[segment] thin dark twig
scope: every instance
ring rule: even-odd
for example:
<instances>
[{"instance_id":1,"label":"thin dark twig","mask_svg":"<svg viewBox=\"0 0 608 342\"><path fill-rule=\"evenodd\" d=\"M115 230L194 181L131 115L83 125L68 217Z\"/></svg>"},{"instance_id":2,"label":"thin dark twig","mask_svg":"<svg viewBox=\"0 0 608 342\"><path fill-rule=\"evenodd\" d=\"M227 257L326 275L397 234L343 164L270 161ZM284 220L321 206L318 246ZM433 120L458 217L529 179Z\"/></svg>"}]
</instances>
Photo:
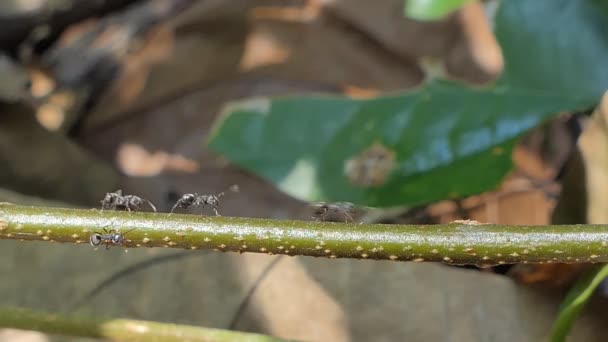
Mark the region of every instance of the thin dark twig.
<instances>
[{"instance_id":1,"label":"thin dark twig","mask_svg":"<svg viewBox=\"0 0 608 342\"><path fill-rule=\"evenodd\" d=\"M273 268L277 265L279 261L283 259L283 256L277 256L274 260L269 263L254 282L240 304L232 319L228 328L230 330L236 330L236 326L255 292L259 286L267 276Z\"/></svg>"},{"instance_id":2,"label":"thin dark twig","mask_svg":"<svg viewBox=\"0 0 608 342\"><path fill-rule=\"evenodd\" d=\"M143 270L149 267L157 265L164 262L173 261L190 256L196 256L201 254L196 253L179 252L167 255L156 256L126 267L112 274L83 296L74 302L68 310L69 311L77 310L85 304L89 302L93 299L104 289L124 277Z\"/></svg>"},{"instance_id":3,"label":"thin dark twig","mask_svg":"<svg viewBox=\"0 0 608 342\"><path fill-rule=\"evenodd\" d=\"M190 253L179 252L173 254L157 256L126 267L111 275L81 297L69 308L70 312L78 309L95 298L100 292L122 278L145 269L165 262L174 261L189 256L201 255ZM234 315L229 326L229 330L235 330L236 325L239 321L250 300L259 286L267 276L283 257L279 256L270 262L260 274L249 289L239 306Z\"/></svg>"}]
</instances>

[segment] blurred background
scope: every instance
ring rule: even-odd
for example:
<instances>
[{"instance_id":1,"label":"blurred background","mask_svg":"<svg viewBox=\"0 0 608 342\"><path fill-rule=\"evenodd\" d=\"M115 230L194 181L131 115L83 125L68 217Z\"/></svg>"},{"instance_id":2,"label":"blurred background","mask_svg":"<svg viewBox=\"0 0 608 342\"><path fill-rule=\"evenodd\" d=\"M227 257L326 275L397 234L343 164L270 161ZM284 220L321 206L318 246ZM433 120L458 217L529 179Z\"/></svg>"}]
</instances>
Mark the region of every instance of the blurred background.
<instances>
[{"instance_id":1,"label":"blurred background","mask_svg":"<svg viewBox=\"0 0 608 342\"><path fill-rule=\"evenodd\" d=\"M140 0L71 1L67 0L11 0L0 3L0 200L13 203L71 207L98 208L105 193L119 189L151 200L161 211L168 211L182 193L219 193L238 183L241 192L223 197L219 213L228 216L310 219L307 198L298 198L261 172L207 146L213 127L222 132L218 118L234 100L291 95L342 95L357 101L419 88L434 79L449 79L482 89L501 78L506 60L493 30L499 1L470 1L457 11L433 22L405 17L403 0L302 0L284 1L262 0ZM0 241L0 303L57 312L154 320L256 332L309 341L537 341L546 339L565 291L587 266L561 265L505 265L483 268L444 265L321 259L250 254L133 249L126 253L121 248L94 251L90 246ZM502 224L605 223L602 195L589 189L604 185L603 155L594 152L605 146L605 131L590 120L595 105L565 111L526 130L512 147L493 147L493 153L512 152L513 164L497 186L468 196L447 196L431 203L404 202L404 208L382 212L373 220L385 223L444 223L463 218ZM605 300L599 296L575 327L572 340L600 341L605 331ZM1 341L42 341L66 339L5 329L0 331ZM301 136L304 145L316 136ZM332 115L326 115L327 125L332 126ZM595 115L602 121L601 106ZM462 177L476 178L475 172Z\"/></svg>"}]
</instances>

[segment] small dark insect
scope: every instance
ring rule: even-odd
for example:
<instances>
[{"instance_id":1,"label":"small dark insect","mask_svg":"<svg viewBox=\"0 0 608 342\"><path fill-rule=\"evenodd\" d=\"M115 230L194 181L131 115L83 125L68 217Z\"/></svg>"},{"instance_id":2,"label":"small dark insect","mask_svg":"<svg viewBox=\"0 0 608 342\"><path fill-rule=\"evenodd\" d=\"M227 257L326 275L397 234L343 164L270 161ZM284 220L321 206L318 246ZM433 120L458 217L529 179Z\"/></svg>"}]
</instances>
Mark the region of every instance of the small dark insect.
<instances>
[{"instance_id":1,"label":"small dark insect","mask_svg":"<svg viewBox=\"0 0 608 342\"><path fill-rule=\"evenodd\" d=\"M152 209L155 213L157 211L155 206L149 201L140 197L133 195L124 195L120 189L112 193L107 193L105 197L101 202L102 206L102 210L107 209L121 210L132 211L136 211L141 210L144 203L147 203Z\"/></svg>"},{"instance_id":2,"label":"small dark insect","mask_svg":"<svg viewBox=\"0 0 608 342\"><path fill-rule=\"evenodd\" d=\"M126 241L125 235L137 228L132 229L128 231L123 234L113 229L109 230L103 228L105 235L97 232L93 233L90 237L90 243L93 247L97 247L103 243L105 244L105 249L108 250L110 245L124 245Z\"/></svg>"},{"instance_id":3,"label":"small dark insect","mask_svg":"<svg viewBox=\"0 0 608 342\"><path fill-rule=\"evenodd\" d=\"M348 202L318 202L316 203L312 203L311 206L313 210L313 219L320 221L339 222L347 221L354 222L353 216L359 207L352 203Z\"/></svg>"},{"instance_id":4,"label":"small dark insect","mask_svg":"<svg viewBox=\"0 0 608 342\"><path fill-rule=\"evenodd\" d=\"M186 209L193 206L199 206L203 207L210 206L214 212L216 216L221 216L218 212L218 208L220 204L220 198L224 196L226 192L222 192L215 195L200 195L197 193L193 193L185 194L179 199L177 201L171 210L170 215L177 207L181 208ZM234 185L229 188L229 191L238 192L239 190L237 185Z\"/></svg>"}]
</instances>

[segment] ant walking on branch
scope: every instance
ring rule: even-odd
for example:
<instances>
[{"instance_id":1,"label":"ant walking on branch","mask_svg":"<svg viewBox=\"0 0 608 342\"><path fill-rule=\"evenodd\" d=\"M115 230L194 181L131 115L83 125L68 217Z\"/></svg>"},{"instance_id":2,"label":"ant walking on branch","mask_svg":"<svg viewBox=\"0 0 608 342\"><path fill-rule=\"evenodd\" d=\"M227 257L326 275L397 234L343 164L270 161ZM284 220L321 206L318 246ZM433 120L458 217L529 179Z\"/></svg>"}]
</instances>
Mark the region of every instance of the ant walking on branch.
<instances>
[{"instance_id":1,"label":"ant walking on branch","mask_svg":"<svg viewBox=\"0 0 608 342\"><path fill-rule=\"evenodd\" d=\"M202 207L210 206L214 212L216 216L220 216L218 209L220 202L220 198L224 196L226 192L222 192L215 195L200 195L197 193L192 193L184 194L181 198L177 200L170 213L171 215L176 208L187 209L194 206L197 207L199 206ZM237 185L232 185L229 189L229 191L234 192L240 191Z\"/></svg>"},{"instance_id":2,"label":"ant walking on branch","mask_svg":"<svg viewBox=\"0 0 608 342\"><path fill-rule=\"evenodd\" d=\"M107 193L105 197L101 202L102 206L102 212L104 209L125 210L130 212L133 211L140 211L144 203L146 203L151 207L154 212L158 212L156 208L150 201L134 195L123 195L122 189L121 191L120 189L112 193Z\"/></svg>"},{"instance_id":3,"label":"ant walking on branch","mask_svg":"<svg viewBox=\"0 0 608 342\"><path fill-rule=\"evenodd\" d=\"M310 204L313 211L313 219L320 221L347 222L354 222L353 215L357 206L352 203L346 202L317 202Z\"/></svg>"},{"instance_id":4,"label":"ant walking on branch","mask_svg":"<svg viewBox=\"0 0 608 342\"><path fill-rule=\"evenodd\" d=\"M110 245L124 245L127 240L126 239L125 235L137 228L132 229L128 231L123 234L113 229L109 230L103 228L105 233L103 234L97 232L93 233L90 237L90 243L93 247L97 247L104 243L105 245L105 249L108 250Z\"/></svg>"}]
</instances>

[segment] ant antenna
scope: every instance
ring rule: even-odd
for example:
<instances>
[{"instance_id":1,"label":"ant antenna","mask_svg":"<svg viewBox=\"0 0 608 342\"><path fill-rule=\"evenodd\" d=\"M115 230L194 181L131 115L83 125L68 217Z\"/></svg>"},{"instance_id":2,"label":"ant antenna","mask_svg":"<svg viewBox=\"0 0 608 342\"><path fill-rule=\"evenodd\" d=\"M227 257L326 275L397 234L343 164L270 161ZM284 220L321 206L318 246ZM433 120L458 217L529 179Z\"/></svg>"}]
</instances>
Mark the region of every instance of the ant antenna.
<instances>
[{"instance_id":1,"label":"ant antenna","mask_svg":"<svg viewBox=\"0 0 608 342\"><path fill-rule=\"evenodd\" d=\"M171 216L174 211L177 207L177 202L172 208L168 216Z\"/></svg>"},{"instance_id":2,"label":"ant antenna","mask_svg":"<svg viewBox=\"0 0 608 342\"><path fill-rule=\"evenodd\" d=\"M123 233L120 233L124 236L122 237L125 237L125 242L126 240L126 235L131 232L139 228L133 228ZM123 246L125 246L125 253L128 253L128 249L124 243L123 242ZM130 239L129 241L131 241Z\"/></svg>"},{"instance_id":3,"label":"ant antenna","mask_svg":"<svg viewBox=\"0 0 608 342\"><path fill-rule=\"evenodd\" d=\"M172 208L168 216L171 216L175 209L180 205L181 197L180 200L177 201ZM199 195L195 193L196 194L193 194L195 197Z\"/></svg>"},{"instance_id":4,"label":"ant antenna","mask_svg":"<svg viewBox=\"0 0 608 342\"><path fill-rule=\"evenodd\" d=\"M227 191L235 192L239 192L239 188L238 185L234 184L235 185L230 186ZM224 196L225 196L225 192L220 192L222 193L218 193L216 196L218 199Z\"/></svg>"},{"instance_id":5,"label":"ant antenna","mask_svg":"<svg viewBox=\"0 0 608 342\"><path fill-rule=\"evenodd\" d=\"M346 222L351 221L349 222L354 223L354 220L351 214L347 212L345 212L343 213L346 219Z\"/></svg>"},{"instance_id":6,"label":"ant antenna","mask_svg":"<svg viewBox=\"0 0 608 342\"><path fill-rule=\"evenodd\" d=\"M139 228L133 228L123 233L120 234L124 235L128 234L128 233L138 229Z\"/></svg>"}]
</instances>

